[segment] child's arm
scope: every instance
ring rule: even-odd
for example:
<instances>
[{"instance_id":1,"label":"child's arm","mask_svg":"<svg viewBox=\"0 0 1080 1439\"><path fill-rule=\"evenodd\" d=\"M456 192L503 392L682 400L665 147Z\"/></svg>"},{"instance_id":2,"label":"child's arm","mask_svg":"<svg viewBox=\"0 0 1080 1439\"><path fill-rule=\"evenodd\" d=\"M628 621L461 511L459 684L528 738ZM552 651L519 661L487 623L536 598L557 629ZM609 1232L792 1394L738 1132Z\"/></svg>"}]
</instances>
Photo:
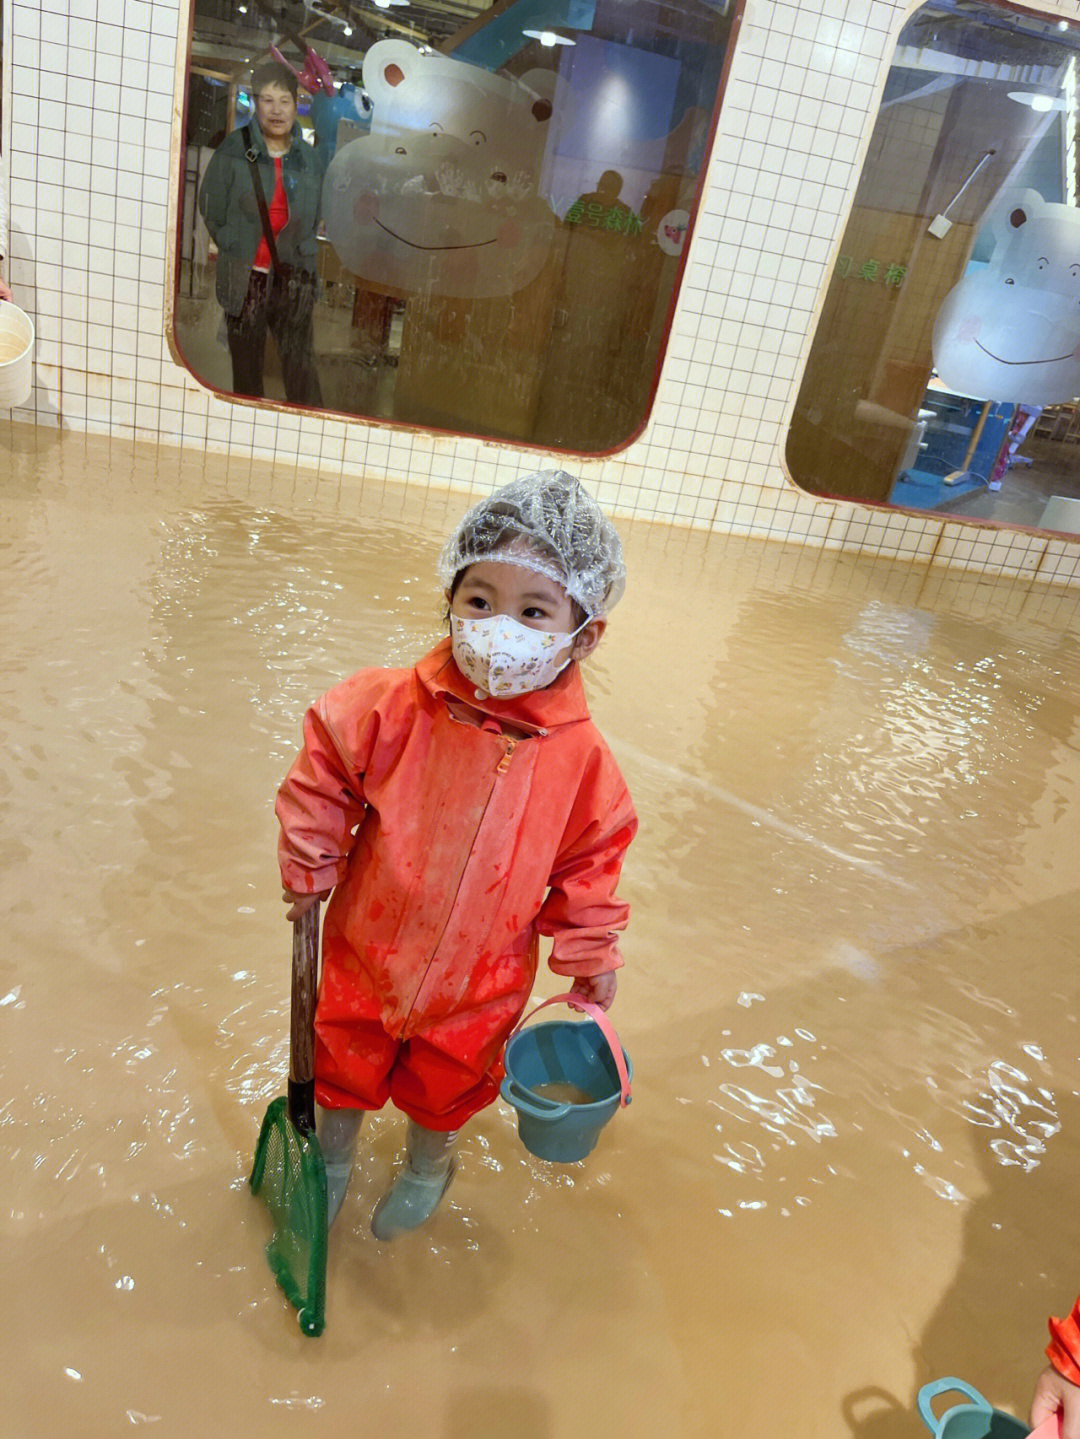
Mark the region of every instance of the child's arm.
<instances>
[{"instance_id":1,"label":"child's arm","mask_svg":"<svg viewBox=\"0 0 1080 1439\"><path fill-rule=\"evenodd\" d=\"M365 807L362 782L363 757L338 741L333 716L337 692L333 691L309 710L304 721L304 744L280 788L275 808L282 829L277 848L285 899L293 904L287 917L295 919L317 898L325 898L343 876L354 841L354 830L363 818Z\"/></svg>"},{"instance_id":2,"label":"child's arm","mask_svg":"<svg viewBox=\"0 0 1080 1439\"><path fill-rule=\"evenodd\" d=\"M1064 1377L1052 1364L1044 1369L1037 1382L1032 1403L1029 1423L1036 1429L1047 1417L1060 1411L1062 1424L1061 1439L1080 1439L1080 1386Z\"/></svg>"},{"instance_id":3,"label":"child's arm","mask_svg":"<svg viewBox=\"0 0 1080 1439\"><path fill-rule=\"evenodd\" d=\"M614 1000L617 988L617 978L615 970L591 976L580 976L573 981L572 992L579 995L584 999L604 1010L609 1009Z\"/></svg>"},{"instance_id":4,"label":"child's arm","mask_svg":"<svg viewBox=\"0 0 1080 1439\"><path fill-rule=\"evenodd\" d=\"M567 840L561 850L549 882L550 890L537 918L537 931L554 939L549 965L554 972L574 979L573 990L606 1009L615 997L616 971L623 963L615 940L628 921L630 907L616 895L623 857L637 829L637 821L628 792L613 764L603 783L584 786L567 828Z\"/></svg>"},{"instance_id":5,"label":"child's arm","mask_svg":"<svg viewBox=\"0 0 1080 1439\"><path fill-rule=\"evenodd\" d=\"M1051 1363L1039 1377L1033 1397L1030 1422L1035 1428L1048 1416L1060 1410L1062 1417L1062 1439L1080 1439L1080 1298L1065 1320L1050 1318L1051 1342L1046 1351Z\"/></svg>"},{"instance_id":6,"label":"child's arm","mask_svg":"<svg viewBox=\"0 0 1080 1439\"><path fill-rule=\"evenodd\" d=\"M296 922L316 904L329 898L332 891L328 890L315 894L307 894L299 895L286 888L282 892L282 899L291 906L287 911L285 917L287 921Z\"/></svg>"}]
</instances>

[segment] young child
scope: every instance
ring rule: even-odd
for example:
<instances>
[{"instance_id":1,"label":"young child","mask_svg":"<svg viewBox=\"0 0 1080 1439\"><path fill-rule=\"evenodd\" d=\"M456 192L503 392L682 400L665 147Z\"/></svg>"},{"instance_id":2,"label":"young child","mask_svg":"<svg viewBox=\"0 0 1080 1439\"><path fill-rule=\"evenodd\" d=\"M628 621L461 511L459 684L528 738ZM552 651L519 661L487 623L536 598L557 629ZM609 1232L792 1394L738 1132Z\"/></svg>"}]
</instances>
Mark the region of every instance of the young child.
<instances>
[{"instance_id":1,"label":"young child","mask_svg":"<svg viewBox=\"0 0 1080 1439\"><path fill-rule=\"evenodd\" d=\"M522 1014L536 976L540 935L553 938L550 969L573 980L573 990L607 1009L614 997L621 958L615 943L629 910L615 895L621 862L638 824L626 786L588 711L577 663L595 649L626 580L618 534L576 479L553 470L515 480L469 510L442 550L438 571L448 599L450 634L411 670L365 669L323 695L304 718L304 746L278 793L279 861L290 920L333 891L324 919L322 973L315 1021L317 1128L326 1168L331 1222L344 1199L363 1113L391 1102L408 1116L405 1166L374 1212L371 1229L380 1240L418 1226L433 1212L453 1177L453 1142L462 1124L497 1098L505 1042Z\"/></svg>"}]
</instances>

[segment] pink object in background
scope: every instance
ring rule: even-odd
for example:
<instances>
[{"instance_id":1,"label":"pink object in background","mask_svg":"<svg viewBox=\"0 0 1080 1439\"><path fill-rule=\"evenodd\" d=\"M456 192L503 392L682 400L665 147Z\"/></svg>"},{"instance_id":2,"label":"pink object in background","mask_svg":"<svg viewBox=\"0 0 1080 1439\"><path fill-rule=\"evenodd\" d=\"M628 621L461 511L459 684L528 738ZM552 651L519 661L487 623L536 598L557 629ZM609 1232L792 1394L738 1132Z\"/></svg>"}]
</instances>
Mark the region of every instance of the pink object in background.
<instances>
[{"instance_id":1,"label":"pink object in background","mask_svg":"<svg viewBox=\"0 0 1080 1439\"><path fill-rule=\"evenodd\" d=\"M269 52L277 62L285 66L295 77L300 85L314 97L322 89L331 99L335 94L335 85L331 70L324 60L310 47L305 48L305 62L303 71L297 71L284 56L277 47L272 45Z\"/></svg>"}]
</instances>

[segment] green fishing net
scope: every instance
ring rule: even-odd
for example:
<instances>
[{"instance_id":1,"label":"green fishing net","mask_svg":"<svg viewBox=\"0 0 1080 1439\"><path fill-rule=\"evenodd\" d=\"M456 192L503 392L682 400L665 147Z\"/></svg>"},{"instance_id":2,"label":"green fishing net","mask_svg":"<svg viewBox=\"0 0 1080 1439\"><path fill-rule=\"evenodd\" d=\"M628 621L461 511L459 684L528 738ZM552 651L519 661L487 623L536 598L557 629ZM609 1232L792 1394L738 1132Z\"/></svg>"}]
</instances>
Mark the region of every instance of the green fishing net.
<instances>
[{"instance_id":1,"label":"green fishing net","mask_svg":"<svg viewBox=\"0 0 1080 1439\"><path fill-rule=\"evenodd\" d=\"M259 1136L250 1183L251 1191L265 1201L273 1220L274 1232L266 1247L267 1259L283 1292L298 1313L300 1327L307 1336L318 1336L324 1328L327 1242L327 1201L324 1163L315 1133L302 1134L289 1118L287 1098L283 1096L270 1103Z\"/></svg>"}]
</instances>

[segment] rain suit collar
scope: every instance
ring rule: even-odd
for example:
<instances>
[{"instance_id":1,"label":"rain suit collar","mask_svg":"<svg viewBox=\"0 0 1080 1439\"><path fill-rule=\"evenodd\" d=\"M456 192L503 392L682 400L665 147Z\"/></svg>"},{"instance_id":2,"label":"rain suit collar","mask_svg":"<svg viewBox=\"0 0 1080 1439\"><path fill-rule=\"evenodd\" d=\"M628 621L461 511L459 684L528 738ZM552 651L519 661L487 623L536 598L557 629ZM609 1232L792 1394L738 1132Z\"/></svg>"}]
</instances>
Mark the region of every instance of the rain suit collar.
<instances>
[{"instance_id":1,"label":"rain suit collar","mask_svg":"<svg viewBox=\"0 0 1080 1439\"><path fill-rule=\"evenodd\" d=\"M447 636L415 666L420 681L432 695L456 699L497 720L535 730L545 730L590 718L578 664L572 661L549 686L526 694L502 699L490 697L478 700L474 684L463 676L453 660L451 639Z\"/></svg>"}]
</instances>

